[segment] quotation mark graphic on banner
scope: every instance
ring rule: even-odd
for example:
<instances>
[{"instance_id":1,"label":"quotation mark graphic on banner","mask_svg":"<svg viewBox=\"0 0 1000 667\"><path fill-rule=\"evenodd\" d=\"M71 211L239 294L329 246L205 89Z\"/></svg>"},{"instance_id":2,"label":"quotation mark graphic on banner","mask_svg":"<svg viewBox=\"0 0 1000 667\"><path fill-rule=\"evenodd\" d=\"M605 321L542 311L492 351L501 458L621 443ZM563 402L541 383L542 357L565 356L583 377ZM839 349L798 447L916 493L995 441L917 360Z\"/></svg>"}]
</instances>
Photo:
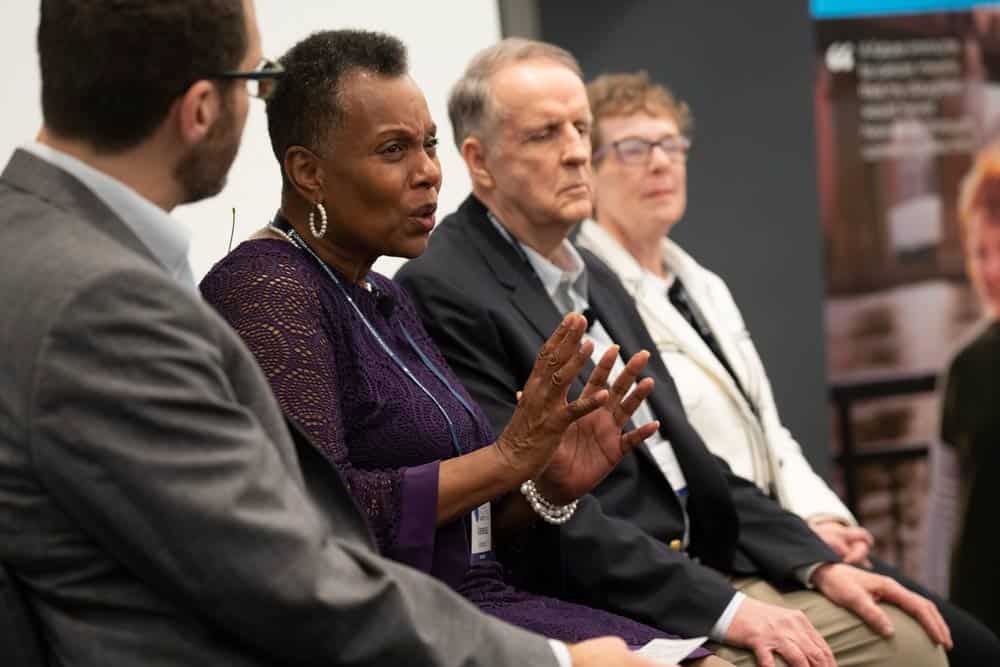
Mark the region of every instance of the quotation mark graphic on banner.
<instances>
[{"instance_id":1,"label":"quotation mark graphic on banner","mask_svg":"<svg viewBox=\"0 0 1000 667\"><path fill-rule=\"evenodd\" d=\"M846 72L854 69L854 45L850 42L834 42L828 48L825 55L826 66L830 72Z\"/></svg>"}]
</instances>

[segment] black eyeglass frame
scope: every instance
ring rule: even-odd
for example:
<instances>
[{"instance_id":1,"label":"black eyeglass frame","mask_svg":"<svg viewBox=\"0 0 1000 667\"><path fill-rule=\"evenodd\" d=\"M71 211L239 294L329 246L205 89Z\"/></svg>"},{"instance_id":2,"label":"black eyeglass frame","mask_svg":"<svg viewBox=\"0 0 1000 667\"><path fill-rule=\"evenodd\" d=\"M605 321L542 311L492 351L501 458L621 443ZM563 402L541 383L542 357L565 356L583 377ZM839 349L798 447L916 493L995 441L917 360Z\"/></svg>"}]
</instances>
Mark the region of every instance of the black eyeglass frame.
<instances>
[{"instance_id":1,"label":"black eyeglass frame","mask_svg":"<svg viewBox=\"0 0 1000 667\"><path fill-rule=\"evenodd\" d=\"M632 136L626 137L602 146L592 153L592 159L595 163L603 158L612 148L622 164L646 164L650 160L654 147L659 146L673 163L675 159L674 154L663 145L668 142L676 146L680 146L681 150L677 159L681 162L685 162L692 143L689 137L682 135L664 137L657 141L651 141L641 137ZM637 161L628 161L623 156L619 145L628 142L639 142L645 145L646 149L643 158Z\"/></svg>"},{"instance_id":2,"label":"black eyeglass frame","mask_svg":"<svg viewBox=\"0 0 1000 667\"><path fill-rule=\"evenodd\" d=\"M219 80L237 80L241 79L251 81L277 81L284 77L285 71L280 63L267 59L262 59L258 65L257 69L250 71L229 71L211 75L208 78ZM256 94L253 96L266 100L270 95L274 87L265 95Z\"/></svg>"}]
</instances>

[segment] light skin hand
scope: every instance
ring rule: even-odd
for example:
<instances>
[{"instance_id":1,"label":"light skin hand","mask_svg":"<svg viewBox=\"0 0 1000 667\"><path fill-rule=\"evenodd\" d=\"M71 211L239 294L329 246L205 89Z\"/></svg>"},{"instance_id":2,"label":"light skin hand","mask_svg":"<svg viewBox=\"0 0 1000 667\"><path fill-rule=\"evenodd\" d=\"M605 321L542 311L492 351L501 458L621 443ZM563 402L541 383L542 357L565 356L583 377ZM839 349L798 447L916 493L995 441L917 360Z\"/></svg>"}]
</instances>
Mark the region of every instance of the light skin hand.
<instances>
[{"instance_id":1,"label":"light skin hand","mask_svg":"<svg viewBox=\"0 0 1000 667\"><path fill-rule=\"evenodd\" d=\"M568 646L573 667L664 667L648 659L641 657L630 651L624 641L616 637L605 637L589 640Z\"/></svg>"},{"instance_id":2,"label":"light skin hand","mask_svg":"<svg viewBox=\"0 0 1000 667\"><path fill-rule=\"evenodd\" d=\"M726 643L753 650L759 667L775 667L775 655L780 655L790 667L836 667L834 657L828 644L814 627L803 612L765 603L748 597L742 601L726 635Z\"/></svg>"},{"instance_id":3,"label":"light skin hand","mask_svg":"<svg viewBox=\"0 0 1000 667\"><path fill-rule=\"evenodd\" d=\"M629 451L649 437L659 428L659 422L651 422L623 434L622 429L635 411L653 389L654 381L650 378L643 379L629 392L649 360L649 352L642 351L633 355L611 386L609 398L603 407L578 420L568 428L538 483L541 494L554 503L564 504L587 493L603 479ZM580 398L585 398L597 395L603 391L619 353L618 346L611 346L603 355L591 374Z\"/></svg>"},{"instance_id":4,"label":"light skin hand","mask_svg":"<svg viewBox=\"0 0 1000 667\"><path fill-rule=\"evenodd\" d=\"M829 563L819 567L813 574L812 583L833 602L852 611L883 637L893 635L894 629L888 617L877 603L883 602L895 605L919 622L932 640L948 649L953 648L950 630L933 602L905 588L891 578L869 572L841 563Z\"/></svg>"},{"instance_id":5,"label":"light skin hand","mask_svg":"<svg viewBox=\"0 0 1000 667\"><path fill-rule=\"evenodd\" d=\"M825 518L823 519L811 519L808 523L815 533L842 558L844 562L870 568L871 564L868 557L874 544L874 538L868 530L859 526L849 526L837 520Z\"/></svg>"}]
</instances>

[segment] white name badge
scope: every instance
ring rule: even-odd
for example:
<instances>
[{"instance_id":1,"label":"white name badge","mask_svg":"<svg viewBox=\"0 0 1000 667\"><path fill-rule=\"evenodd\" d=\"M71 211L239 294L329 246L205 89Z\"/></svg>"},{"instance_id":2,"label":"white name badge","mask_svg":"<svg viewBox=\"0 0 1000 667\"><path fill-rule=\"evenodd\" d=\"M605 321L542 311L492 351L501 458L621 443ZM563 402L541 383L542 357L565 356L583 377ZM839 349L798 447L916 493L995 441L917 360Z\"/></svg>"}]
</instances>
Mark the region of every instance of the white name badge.
<instances>
[{"instance_id":1,"label":"white name badge","mask_svg":"<svg viewBox=\"0 0 1000 667\"><path fill-rule=\"evenodd\" d=\"M491 504L487 502L475 509L470 516L471 531L470 540L472 561L485 559L492 549Z\"/></svg>"}]
</instances>

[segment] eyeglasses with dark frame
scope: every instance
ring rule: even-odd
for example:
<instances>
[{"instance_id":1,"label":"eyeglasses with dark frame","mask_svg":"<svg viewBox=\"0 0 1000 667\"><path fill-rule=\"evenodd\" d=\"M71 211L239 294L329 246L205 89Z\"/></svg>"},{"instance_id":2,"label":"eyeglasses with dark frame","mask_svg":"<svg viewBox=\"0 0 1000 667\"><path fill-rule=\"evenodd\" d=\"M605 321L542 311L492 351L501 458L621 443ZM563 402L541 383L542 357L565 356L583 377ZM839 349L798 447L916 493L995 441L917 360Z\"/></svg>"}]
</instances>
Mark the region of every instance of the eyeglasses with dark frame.
<instances>
[{"instance_id":1,"label":"eyeglasses with dark frame","mask_svg":"<svg viewBox=\"0 0 1000 667\"><path fill-rule=\"evenodd\" d=\"M660 147L673 164L685 164L691 144L691 140L683 136L668 136L656 141L651 141L641 137L627 137L603 146L593 153L592 160L596 162L603 158L612 148L620 161L624 164L632 165L647 164L655 146Z\"/></svg>"},{"instance_id":2,"label":"eyeglasses with dark frame","mask_svg":"<svg viewBox=\"0 0 1000 667\"><path fill-rule=\"evenodd\" d=\"M266 100L273 94L278 82L285 75L285 70L279 63L263 58L253 71L231 71L213 75L209 78L224 80L246 79L247 85L247 90L250 95L259 99Z\"/></svg>"}]
</instances>

